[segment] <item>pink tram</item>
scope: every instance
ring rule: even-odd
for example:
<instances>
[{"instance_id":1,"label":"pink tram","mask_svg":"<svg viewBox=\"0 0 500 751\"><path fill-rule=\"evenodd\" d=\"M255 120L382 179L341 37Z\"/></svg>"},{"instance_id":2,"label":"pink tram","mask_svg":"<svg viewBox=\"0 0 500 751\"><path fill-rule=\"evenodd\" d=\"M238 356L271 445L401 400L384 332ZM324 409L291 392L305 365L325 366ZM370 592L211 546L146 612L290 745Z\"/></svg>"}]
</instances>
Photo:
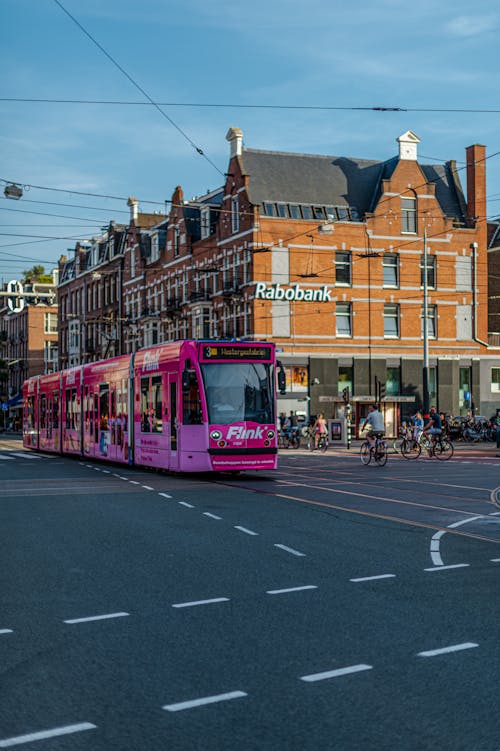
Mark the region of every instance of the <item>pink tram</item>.
<instances>
[{"instance_id":1,"label":"pink tram","mask_svg":"<svg viewBox=\"0 0 500 751\"><path fill-rule=\"evenodd\" d=\"M277 467L276 380L282 392L285 386L284 370L275 358L275 346L271 343L186 340L163 344L106 360L87 364L52 374L33 377L25 382L23 389L23 443L27 448L151 467L178 472L269 470Z\"/></svg>"}]
</instances>

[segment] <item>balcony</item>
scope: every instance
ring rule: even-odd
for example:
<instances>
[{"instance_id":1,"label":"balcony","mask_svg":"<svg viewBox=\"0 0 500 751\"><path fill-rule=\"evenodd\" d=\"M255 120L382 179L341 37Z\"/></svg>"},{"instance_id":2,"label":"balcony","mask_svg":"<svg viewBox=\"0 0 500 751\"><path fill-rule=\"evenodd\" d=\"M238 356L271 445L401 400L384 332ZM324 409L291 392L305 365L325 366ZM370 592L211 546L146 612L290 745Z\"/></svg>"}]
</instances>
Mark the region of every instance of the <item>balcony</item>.
<instances>
[{"instance_id":1,"label":"balcony","mask_svg":"<svg viewBox=\"0 0 500 751\"><path fill-rule=\"evenodd\" d=\"M165 313L171 313L180 312L182 307L182 299L179 297L171 297L167 299L165 305Z\"/></svg>"},{"instance_id":2,"label":"balcony","mask_svg":"<svg viewBox=\"0 0 500 751\"><path fill-rule=\"evenodd\" d=\"M209 293L203 290L195 290L190 293L189 297L189 301L192 302L208 301L210 298Z\"/></svg>"}]
</instances>

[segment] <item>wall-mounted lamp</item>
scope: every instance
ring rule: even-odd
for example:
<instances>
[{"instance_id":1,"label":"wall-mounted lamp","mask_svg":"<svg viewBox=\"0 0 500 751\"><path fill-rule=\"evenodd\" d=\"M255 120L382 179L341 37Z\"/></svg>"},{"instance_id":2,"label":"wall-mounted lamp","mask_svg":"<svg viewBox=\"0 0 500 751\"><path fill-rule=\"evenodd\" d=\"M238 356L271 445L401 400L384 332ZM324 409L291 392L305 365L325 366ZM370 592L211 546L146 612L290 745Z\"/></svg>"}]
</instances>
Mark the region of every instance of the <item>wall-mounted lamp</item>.
<instances>
[{"instance_id":1,"label":"wall-mounted lamp","mask_svg":"<svg viewBox=\"0 0 500 751\"><path fill-rule=\"evenodd\" d=\"M334 230L334 224L333 222L329 222L327 221L317 227L318 233L324 235L329 235L333 234Z\"/></svg>"},{"instance_id":2,"label":"wall-mounted lamp","mask_svg":"<svg viewBox=\"0 0 500 751\"><path fill-rule=\"evenodd\" d=\"M311 382L311 385L318 385L320 384L320 380L316 377L314 377Z\"/></svg>"}]
</instances>

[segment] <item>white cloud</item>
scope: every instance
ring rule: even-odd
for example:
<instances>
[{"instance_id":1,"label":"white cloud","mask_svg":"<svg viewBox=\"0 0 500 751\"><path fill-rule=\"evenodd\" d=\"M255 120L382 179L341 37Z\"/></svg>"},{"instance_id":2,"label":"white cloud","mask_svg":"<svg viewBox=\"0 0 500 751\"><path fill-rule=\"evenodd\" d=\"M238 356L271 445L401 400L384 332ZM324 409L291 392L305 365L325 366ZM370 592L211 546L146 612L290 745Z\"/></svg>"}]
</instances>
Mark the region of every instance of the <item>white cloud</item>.
<instances>
[{"instance_id":1,"label":"white cloud","mask_svg":"<svg viewBox=\"0 0 500 751\"><path fill-rule=\"evenodd\" d=\"M445 25L445 29L452 35L463 37L475 36L494 31L498 24L498 16L493 15L479 16L472 16L462 15L450 21Z\"/></svg>"}]
</instances>

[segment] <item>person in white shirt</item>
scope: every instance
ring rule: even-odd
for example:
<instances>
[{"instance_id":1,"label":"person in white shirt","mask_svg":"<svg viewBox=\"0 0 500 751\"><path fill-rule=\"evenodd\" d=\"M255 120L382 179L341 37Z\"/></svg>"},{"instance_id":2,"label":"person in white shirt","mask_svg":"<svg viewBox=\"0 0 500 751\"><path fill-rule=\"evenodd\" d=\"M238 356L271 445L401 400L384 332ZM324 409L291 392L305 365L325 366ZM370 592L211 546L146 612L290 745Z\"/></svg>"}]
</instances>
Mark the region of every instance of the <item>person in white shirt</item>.
<instances>
[{"instance_id":1,"label":"person in white shirt","mask_svg":"<svg viewBox=\"0 0 500 751\"><path fill-rule=\"evenodd\" d=\"M367 423L370 423L371 428L367 434L367 439L370 449L374 448L375 444L375 437L378 436L380 437L384 435L385 431L384 417L378 408L377 404L373 405L370 405L368 414L363 423L362 428L363 431Z\"/></svg>"}]
</instances>

